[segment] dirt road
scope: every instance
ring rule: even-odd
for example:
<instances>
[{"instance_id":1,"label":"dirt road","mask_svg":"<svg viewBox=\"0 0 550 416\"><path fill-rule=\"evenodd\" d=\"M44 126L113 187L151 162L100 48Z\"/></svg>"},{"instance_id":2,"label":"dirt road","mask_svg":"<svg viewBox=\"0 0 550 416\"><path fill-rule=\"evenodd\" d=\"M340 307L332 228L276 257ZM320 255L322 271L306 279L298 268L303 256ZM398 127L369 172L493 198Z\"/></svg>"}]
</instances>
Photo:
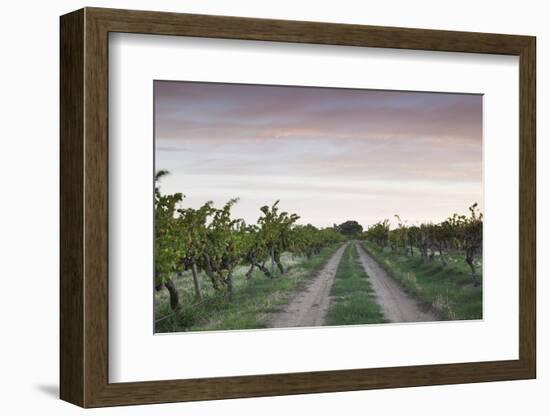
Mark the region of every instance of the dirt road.
<instances>
[{"instance_id":1,"label":"dirt road","mask_svg":"<svg viewBox=\"0 0 550 416\"><path fill-rule=\"evenodd\" d=\"M310 282L306 288L294 295L289 304L285 307L284 311L273 314L268 321L267 326L275 328L315 326L319 326L324 324L325 317L330 305L330 293L334 280L337 269L347 244L345 244L336 251L314 279Z\"/></svg>"},{"instance_id":2,"label":"dirt road","mask_svg":"<svg viewBox=\"0 0 550 416\"><path fill-rule=\"evenodd\" d=\"M380 306L387 321L392 322L421 322L438 321L437 317L431 312L421 310L416 301L409 295L404 290L363 248L361 245L356 243L361 262L367 274L372 287L375 293L377 302Z\"/></svg>"}]
</instances>

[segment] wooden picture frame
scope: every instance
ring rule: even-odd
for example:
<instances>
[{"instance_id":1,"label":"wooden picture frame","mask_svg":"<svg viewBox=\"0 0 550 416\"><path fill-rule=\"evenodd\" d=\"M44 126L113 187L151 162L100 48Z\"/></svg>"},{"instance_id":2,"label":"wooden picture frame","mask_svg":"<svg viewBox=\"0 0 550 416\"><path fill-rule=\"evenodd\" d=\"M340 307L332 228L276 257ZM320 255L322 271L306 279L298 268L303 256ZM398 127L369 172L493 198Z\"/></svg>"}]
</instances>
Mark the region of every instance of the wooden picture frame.
<instances>
[{"instance_id":1,"label":"wooden picture frame","mask_svg":"<svg viewBox=\"0 0 550 416\"><path fill-rule=\"evenodd\" d=\"M536 243L535 56L535 37L523 36L306 22L92 8L86 8L61 16L61 77L60 106L61 159L60 334L60 395L62 399L83 407L92 407L342 391L536 378L536 291L535 287ZM509 55L518 56L520 69L519 114L520 125L519 232L519 359L515 360L348 370L124 383L109 383L108 372L108 67L108 36L110 32L305 43Z\"/></svg>"}]
</instances>

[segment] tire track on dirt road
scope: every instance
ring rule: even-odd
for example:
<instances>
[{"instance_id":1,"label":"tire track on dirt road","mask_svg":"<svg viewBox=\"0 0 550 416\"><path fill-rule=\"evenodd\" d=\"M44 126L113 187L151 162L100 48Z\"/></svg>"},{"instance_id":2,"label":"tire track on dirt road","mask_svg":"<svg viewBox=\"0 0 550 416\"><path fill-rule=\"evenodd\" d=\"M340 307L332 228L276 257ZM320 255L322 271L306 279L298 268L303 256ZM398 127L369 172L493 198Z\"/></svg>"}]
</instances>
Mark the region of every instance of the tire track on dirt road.
<instances>
[{"instance_id":1,"label":"tire track on dirt road","mask_svg":"<svg viewBox=\"0 0 550 416\"><path fill-rule=\"evenodd\" d=\"M307 284L306 288L297 292L283 311L272 314L267 323L267 327L276 328L315 326L323 325L330 305L330 294L337 270L343 254L348 245L347 243L339 247L324 266L318 273L318 275Z\"/></svg>"},{"instance_id":2,"label":"tire track on dirt road","mask_svg":"<svg viewBox=\"0 0 550 416\"><path fill-rule=\"evenodd\" d=\"M409 295L405 291L396 280L387 273L365 250L360 244L355 243L359 254L360 261L368 276L369 281L375 294L375 299L380 306L387 321L396 323L401 322L425 322L438 321L439 319L431 312L421 309L416 300Z\"/></svg>"}]
</instances>

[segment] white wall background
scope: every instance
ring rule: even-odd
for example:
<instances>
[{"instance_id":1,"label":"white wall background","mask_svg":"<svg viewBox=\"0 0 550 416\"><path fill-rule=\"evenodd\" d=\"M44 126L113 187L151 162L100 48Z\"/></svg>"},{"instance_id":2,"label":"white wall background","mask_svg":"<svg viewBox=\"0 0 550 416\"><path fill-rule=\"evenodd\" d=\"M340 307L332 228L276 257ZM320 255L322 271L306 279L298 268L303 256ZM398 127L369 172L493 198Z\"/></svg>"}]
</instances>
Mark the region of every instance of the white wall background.
<instances>
[{"instance_id":1,"label":"white wall background","mask_svg":"<svg viewBox=\"0 0 550 416\"><path fill-rule=\"evenodd\" d=\"M2 60L0 64L0 133L2 148L0 155L0 172L3 194L0 210L0 274L3 284L0 305L1 338L0 347L0 408L4 414L28 414L37 413L61 415L79 414L83 410L58 400L58 121L59 53L58 16L84 6L96 6L287 19L537 35L538 39L538 213L538 250L539 376L537 380L345 393L234 400L91 410L88 414L116 415L209 414L270 415L315 413L319 415L376 413L397 414L406 412L410 415L519 414L540 415L547 414L550 403L547 396L550 385L550 363L544 351L548 338L548 328L543 332L547 310L542 303L550 300L549 286L544 283L543 256L543 241L550 237L550 229L541 214L548 205L547 195L543 195L543 183L547 182L549 169L542 167L550 162L550 147L544 140L545 102L550 101L550 83L545 75L550 69L544 65L550 55L550 28L544 2L527 0L513 2L492 0L483 2L466 0L456 3L424 0L383 2L278 0L274 1L232 0L224 2L212 0L175 1L163 0L80 1L56 0L45 2L22 1L4 3L0 20Z\"/></svg>"}]
</instances>

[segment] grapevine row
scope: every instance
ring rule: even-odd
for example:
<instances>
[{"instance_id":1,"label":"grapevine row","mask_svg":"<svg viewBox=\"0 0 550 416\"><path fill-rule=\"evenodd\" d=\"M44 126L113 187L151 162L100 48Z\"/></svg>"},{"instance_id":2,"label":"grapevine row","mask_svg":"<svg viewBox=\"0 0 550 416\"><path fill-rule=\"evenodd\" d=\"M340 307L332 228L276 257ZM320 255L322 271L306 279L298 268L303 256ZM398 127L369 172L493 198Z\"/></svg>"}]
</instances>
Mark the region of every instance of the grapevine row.
<instances>
[{"instance_id":1,"label":"grapevine row","mask_svg":"<svg viewBox=\"0 0 550 416\"><path fill-rule=\"evenodd\" d=\"M176 273L191 270L196 298L201 300L201 291L199 274L204 273L215 291L224 295L229 301L233 297L233 274L236 267L245 264L248 268L246 276L249 280L256 268L271 279L286 272L281 259L282 253L287 252L307 257L318 254L323 247L340 241L344 238L339 232L332 228L319 229L311 225L297 225L300 216L279 210L278 201L270 206L264 206L260 208L261 215L256 224L248 224L242 219L233 217L231 211L238 199L232 199L221 208L214 207L211 201L196 209L182 207L183 194L179 193L165 195L160 192L158 181L169 172L160 170L155 177L155 286L157 291L164 287L169 292L171 309L176 310L179 306L179 297L171 277Z\"/></svg>"},{"instance_id":2,"label":"grapevine row","mask_svg":"<svg viewBox=\"0 0 550 416\"><path fill-rule=\"evenodd\" d=\"M392 251L399 250L409 256L414 256L416 251L426 261L433 261L436 253L443 265L447 265L447 252L461 252L465 261L470 268L472 280L475 286L479 285L479 281L474 260L475 256L482 254L482 239L483 217L476 203L469 207L469 215L462 215L454 214L441 223L423 223L419 225L408 226L399 216L395 215L398 222L398 227L390 230L389 219L380 221L370 227L361 235L362 239L369 240L381 248L390 247Z\"/></svg>"}]
</instances>

